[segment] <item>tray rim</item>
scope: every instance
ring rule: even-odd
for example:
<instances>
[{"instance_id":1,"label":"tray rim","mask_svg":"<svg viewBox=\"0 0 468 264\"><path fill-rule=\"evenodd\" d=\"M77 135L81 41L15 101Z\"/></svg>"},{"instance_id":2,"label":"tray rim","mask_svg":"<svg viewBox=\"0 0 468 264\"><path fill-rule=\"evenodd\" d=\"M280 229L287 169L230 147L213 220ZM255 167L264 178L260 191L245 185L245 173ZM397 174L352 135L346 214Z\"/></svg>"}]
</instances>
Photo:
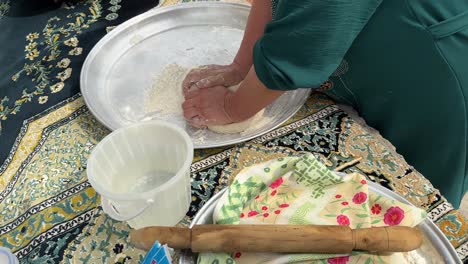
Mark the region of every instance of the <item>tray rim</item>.
<instances>
[{"instance_id":1,"label":"tray rim","mask_svg":"<svg viewBox=\"0 0 468 264\"><path fill-rule=\"evenodd\" d=\"M439 252L444 259L448 263L462 263L455 249L442 232L435 224L432 220L426 217L425 221L418 225L426 234L431 240L438 239L437 246L433 242L433 245L436 249L445 248L447 252L443 253ZM189 227L190 228L198 224L204 224L199 221L201 221L209 211L213 210L217 202L228 189L230 187L225 187L214 195L202 206L193 219ZM409 205L414 205L402 196L374 182L368 181L370 191L379 192L385 196L399 201ZM183 251L179 259L179 264L191 263L189 256L192 253L188 251ZM432 235L429 235L428 232L432 232Z\"/></svg>"},{"instance_id":2,"label":"tray rim","mask_svg":"<svg viewBox=\"0 0 468 264\"><path fill-rule=\"evenodd\" d=\"M154 16L176 10L180 10L194 8L215 7L218 8L238 8L246 10L246 11L250 9L250 5L241 3L233 3L208 1L204 2L198 2L180 3L168 6L161 7L161 4L149 10L126 21L119 25L103 37L98 42L90 51L85 60L81 69L80 78L80 92L85 104L92 115L103 125L110 130L113 131L123 126L116 125L109 121L100 112L90 106L94 100L89 96L87 92L89 89L86 84L85 86L87 74L95 57L99 54L103 47L115 37L128 28L137 24L141 21ZM283 118L280 122L259 132L259 133L248 136L243 136L239 133L239 138L221 142L201 144L194 141L194 149L203 149L223 147L245 142L263 135L272 131L281 126L285 123L299 111L305 103L311 93L311 89L303 88L291 91L301 94L302 98L291 113Z\"/></svg>"},{"instance_id":3,"label":"tray rim","mask_svg":"<svg viewBox=\"0 0 468 264\"><path fill-rule=\"evenodd\" d=\"M93 109L89 107L91 99L84 92L84 85L86 78L86 74L93 60L100 51L104 45L130 26L132 26L140 21L150 17L174 10L183 9L187 9L193 7L216 6L222 6L226 7L230 6L250 9L248 5L235 3L213 2L196 2L180 3L168 6L162 6L158 5L153 8L122 23L116 27L99 40L93 47L86 57L86 58L81 69L80 78L80 92L87 107L92 114L99 122L112 131L118 129L105 120Z\"/></svg>"}]
</instances>

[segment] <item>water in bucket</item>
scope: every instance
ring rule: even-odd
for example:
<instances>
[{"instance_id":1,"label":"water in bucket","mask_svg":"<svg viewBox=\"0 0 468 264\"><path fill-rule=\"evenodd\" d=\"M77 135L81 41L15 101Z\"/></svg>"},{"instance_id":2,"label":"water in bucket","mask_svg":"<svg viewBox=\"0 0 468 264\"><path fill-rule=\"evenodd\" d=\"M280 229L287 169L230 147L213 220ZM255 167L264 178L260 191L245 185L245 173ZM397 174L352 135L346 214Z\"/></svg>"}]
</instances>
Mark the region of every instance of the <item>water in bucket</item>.
<instances>
[{"instance_id":1,"label":"water in bucket","mask_svg":"<svg viewBox=\"0 0 468 264\"><path fill-rule=\"evenodd\" d=\"M129 191L135 193L141 192L145 192L155 188L166 182L175 175L174 174L166 171L152 171L145 174L140 178L136 181L134 185L129 187Z\"/></svg>"},{"instance_id":2,"label":"water in bucket","mask_svg":"<svg viewBox=\"0 0 468 264\"><path fill-rule=\"evenodd\" d=\"M185 216L191 200L190 183L190 165L193 158L193 145L185 131L178 127L162 121L150 121L119 129L110 134L97 145L90 156L87 169L89 181L93 187L101 196L101 202L104 212L116 220L125 221L133 228L140 228L148 226L172 226L176 224Z\"/></svg>"}]
</instances>

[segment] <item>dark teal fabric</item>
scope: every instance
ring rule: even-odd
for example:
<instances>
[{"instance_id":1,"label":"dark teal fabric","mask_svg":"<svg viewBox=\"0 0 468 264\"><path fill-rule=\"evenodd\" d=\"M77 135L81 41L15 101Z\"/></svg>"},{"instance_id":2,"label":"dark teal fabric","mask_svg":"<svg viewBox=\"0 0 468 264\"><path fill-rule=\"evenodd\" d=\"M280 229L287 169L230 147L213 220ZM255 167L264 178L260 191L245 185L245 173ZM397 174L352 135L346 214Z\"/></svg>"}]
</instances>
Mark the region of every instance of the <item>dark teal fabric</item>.
<instances>
[{"instance_id":1,"label":"dark teal fabric","mask_svg":"<svg viewBox=\"0 0 468 264\"><path fill-rule=\"evenodd\" d=\"M320 1L288 0L284 1L279 0L277 4L274 20L266 28L265 33L254 47L254 59L255 69L260 80L271 89L286 90L304 87L317 87L327 79L339 64L347 50L382 0L338 1L334 0Z\"/></svg>"},{"instance_id":2,"label":"dark teal fabric","mask_svg":"<svg viewBox=\"0 0 468 264\"><path fill-rule=\"evenodd\" d=\"M278 15L267 29L265 37L257 43L255 50L255 67L260 80L271 89L295 89L301 87L318 87L321 82L329 78L330 82L326 93L342 103L348 104L356 108L370 126L375 128L396 147L397 151L412 165L433 183L454 206L458 206L463 195L468 188L467 175L467 135L468 47L468 1L451 0L443 1L421 0L384 0L366 24L362 25L374 6L372 1L319 1L304 1L300 2L279 0L275 11ZM322 9L308 10L314 6L320 5ZM362 30L355 38L351 39L362 26ZM351 46L346 45L350 39L354 40ZM368 11L361 7L367 3Z\"/></svg>"},{"instance_id":3,"label":"dark teal fabric","mask_svg":"<svg viewBox=\"0 0 468 264\"><path fill-rule=\"evenodd\" d=\"M32 16L41 14L46 13L55 9L59 8L61 3L57 1L51 0L13 0L9 2L9 11L7 15L11 17L24 16Z\"/></svg>"}]
</instances>

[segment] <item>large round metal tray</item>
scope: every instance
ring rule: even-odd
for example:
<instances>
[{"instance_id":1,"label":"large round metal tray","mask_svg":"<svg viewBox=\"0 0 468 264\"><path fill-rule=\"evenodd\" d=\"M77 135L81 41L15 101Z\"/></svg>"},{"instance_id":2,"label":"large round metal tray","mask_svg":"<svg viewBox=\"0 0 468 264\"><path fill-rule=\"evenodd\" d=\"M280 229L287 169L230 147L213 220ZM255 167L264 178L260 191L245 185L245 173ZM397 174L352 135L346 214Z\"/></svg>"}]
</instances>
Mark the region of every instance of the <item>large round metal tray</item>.
<instances>
[{"instance_id":1,"label":"large round metal tray","mask_svg":"<svg viewBox=\"0 0 468 264\"><path fill-rule=\"evenodd\" d=\"M198 2L153 9L118 26L97 43L87 57L81 72L81 91L84 99L92 114L102 123L111 130L140 121L146 114L144 107L145 93L151 86L155 78L166 65L174 63L187 67L194 67L207 64L229 64L234 57L240 44L249 12L249 6L245 5L216 2ZM193 140L195 148L209 148L234 144L254 138L275 129L296 113L304 103L310 93L309 89L300 89L285 93L265 110L265 117L271 120L245 133L233 134L219 134L205 130L201 131L185 125L182 116L171 119L155 116L154 118L182 124Z\"/></svg>"},{"instance_id":2,"label":"large round metal tray","mask_svg":"<svg viewBox=\"0 0 468 264\"><path fill-rule=\"evenodd\" d=\"M462 263L457 254L456 251L441 231L430 219L427 219L417 227L424 233L424 239L422 247L418 249L418 252L425 257L426 263ZM194 218L190 226L191 229L194 225L207 224L212 224L213 222L212 215L218 201L227 189L225 188L212 197L200 210ZM369 191L408 204L412 204L401 196L373 182L369 182ZM179 259L179 264L196 263L196 257L198 256L190 251L183 251Z\"/></svg>"}]
</instances>

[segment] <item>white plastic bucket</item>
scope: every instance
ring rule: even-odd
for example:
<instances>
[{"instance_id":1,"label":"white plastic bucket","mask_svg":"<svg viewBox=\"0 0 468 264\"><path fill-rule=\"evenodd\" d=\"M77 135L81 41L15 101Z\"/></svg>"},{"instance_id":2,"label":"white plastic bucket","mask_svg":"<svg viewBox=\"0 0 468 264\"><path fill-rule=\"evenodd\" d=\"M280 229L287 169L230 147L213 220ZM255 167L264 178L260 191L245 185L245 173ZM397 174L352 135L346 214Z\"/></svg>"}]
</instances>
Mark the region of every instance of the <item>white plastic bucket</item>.
<instances>
[{"instance_id":1,"label":"white plastic bucket","mask_svg":"<svg viewBox=\"0 0 468 264\"><path fill-rule=\"evenodd\" d=\"M16 256L12 253L11 253L10 249L3 247L0 246L0 264L18 264L19 262L19 261Z\"/></svg>"},{"instance_id":2,"label":"white plastic bucket","mask_svg":"<svg viewBox=\"0 0 468 264\"><path fill-rule=\"evenodd\" d=\"M132 227L137 229L149 226L174 226L185 216L191 202L190 167L193 157L193 144L187 133L179 127L163 121L151 121L136 124L116 130L102 140L93 150L88 160L87 167L88 178L91 185L101 196L101 204L105 213L115 220L126 221Z\"/></svg>"}]
</instances>

